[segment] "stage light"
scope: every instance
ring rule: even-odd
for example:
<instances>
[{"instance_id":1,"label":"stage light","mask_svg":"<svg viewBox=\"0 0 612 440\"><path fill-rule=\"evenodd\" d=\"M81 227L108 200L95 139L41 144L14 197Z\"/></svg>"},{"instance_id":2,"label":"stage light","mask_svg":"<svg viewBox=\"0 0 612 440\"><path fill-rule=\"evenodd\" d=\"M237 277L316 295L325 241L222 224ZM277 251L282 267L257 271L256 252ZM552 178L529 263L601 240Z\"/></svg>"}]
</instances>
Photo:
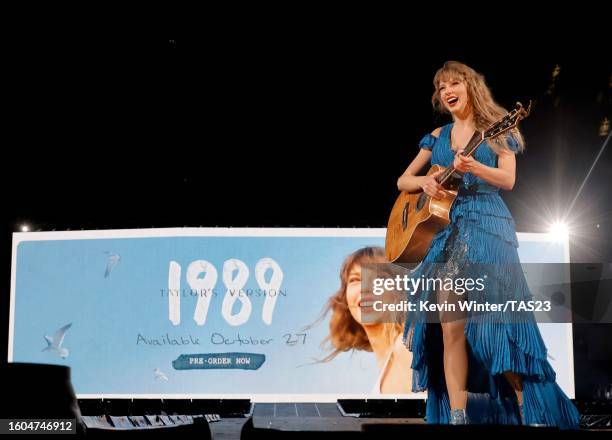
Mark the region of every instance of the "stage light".
<instances>
[{"instance_id":1,"label":"stage light","mask_svg":"<svg viewBox=\"0 0 612 440\"><path fill-rule=\"evenodd\" d=\"M569 232L568 226L564 223L560 222L556 222L551 225L549 229L549 233L553 238L554 240L559 241L563 241L567 239Z\"/></svg>"},{"instance_id":2,"label":"stage light","mask_svg":"<svg viewBox=\"0 0 612 440\"><path fill-rule=\"evenodd\" d=\"M20 228L22 232L29 232L30 229L28 225L26 224L22 224Z\"/></svg>"}]
</instances>

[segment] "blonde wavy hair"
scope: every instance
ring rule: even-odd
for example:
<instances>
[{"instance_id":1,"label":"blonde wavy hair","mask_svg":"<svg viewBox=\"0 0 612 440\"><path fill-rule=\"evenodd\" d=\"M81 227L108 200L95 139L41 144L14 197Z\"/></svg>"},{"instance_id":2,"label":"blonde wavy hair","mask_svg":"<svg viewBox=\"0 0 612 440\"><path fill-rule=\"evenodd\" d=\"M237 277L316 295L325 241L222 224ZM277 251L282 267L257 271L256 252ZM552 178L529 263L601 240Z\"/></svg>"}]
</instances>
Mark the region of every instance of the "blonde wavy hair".
<instances>
[{"instance_id":1,"label":"blonde wavy hair","mask_svg":"<svg viewBox=\"0 0 612 440\"><path fill-rule=\"evenodd\" d=\"M329 323L329 335L321 342L321 347L332 351L319 362L327 362L333 360L339 353L355 350L362 350L371 352L372 348L367 335L362 325L354 319L349 309L346 297L346 291L350 274L353 268L358 265L387 263L384 249L377 247L364 247L346 257L340 270L340 287L328 300L324 306L319 318L304 329L309 329L323 320L330 311L331 317ZM391 346L403 330L403 322L383 322L383 333Z\"/></svg>"},{"instance_id":2,"label":"blonde wavy hair","mask_svg":"<svg viewBox=\"0 0 612 440\"><path fill-rule=\"evenodd\" d=\"M496 103L489 88L486 83L484 76L468 66L460 62L454 61L447 61L436 73L433 80L434 90L432 97L432 103L434 110L440 113L449 113L440 98L440 83L455 80L459 80L465 84L472 108L474 116L475 129L481 132L487 129L491 124L500 119L507 113L507 110ZM492 142L487 142L491 149L498 154L504 149L509 149L508 144L508 139L509 133L505 136L500 136ZM518 150L522 152L525 147L525 142L518 128L510 130L511 135L518 144Z\"/></svg>"}]
</instances>

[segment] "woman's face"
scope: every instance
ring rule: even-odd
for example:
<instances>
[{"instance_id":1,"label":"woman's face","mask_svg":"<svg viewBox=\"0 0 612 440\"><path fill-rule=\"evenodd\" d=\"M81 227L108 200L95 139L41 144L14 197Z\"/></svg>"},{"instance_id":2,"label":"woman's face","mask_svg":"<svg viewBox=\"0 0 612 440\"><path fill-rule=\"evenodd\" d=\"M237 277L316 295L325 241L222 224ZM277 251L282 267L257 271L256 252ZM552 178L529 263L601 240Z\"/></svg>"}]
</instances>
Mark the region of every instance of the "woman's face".
<instances>
[{"instance_id":1,"label":"woman's face","mask_svg":"<svg viewBox=\"0 0 612 440\"><path fill-rule=\"evenodd\" d=\"M363 326L379 324L374 317L378 314L373 308L373 301L377 299L374 295L364 291L362 293L362 272L360 264L355 264L351 269L348 276L346 291L346 299L349 310L354 319Z\"/></svg>"},{"instance_id":2,"label":"woman's face","mask_svg":"<svg viewBox=\"0 0 612 440\"><path fill-rule=\"evenodd\" d=\"M454 115L462 115L469 111L471 103L469 102L469 98L466 86L464 82L457 79L453 79L446 81L441 81L439 84L440 99L447 110Z\"/></svg>"}]
</instances>

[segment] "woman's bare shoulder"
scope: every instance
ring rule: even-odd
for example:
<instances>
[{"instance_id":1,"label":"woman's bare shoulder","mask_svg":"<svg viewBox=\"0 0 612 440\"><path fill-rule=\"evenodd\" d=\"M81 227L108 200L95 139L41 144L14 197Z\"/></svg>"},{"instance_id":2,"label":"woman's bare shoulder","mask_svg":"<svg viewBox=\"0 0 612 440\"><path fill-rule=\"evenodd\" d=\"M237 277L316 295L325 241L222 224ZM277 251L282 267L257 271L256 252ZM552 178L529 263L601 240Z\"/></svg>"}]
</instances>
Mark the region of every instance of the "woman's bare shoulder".
<instances>
[{"instance_id":1,"label":"woman's bare shoulder","mask_svg":"<svg viewBox=\"0 0 612 440\"><path fill-rule=\"evenodd\" d=\"M394 344L392 348L393 354L401 361L407 361L405 360L411 361L412 357L412 354L404 344L401 335L396 338L396 339Z\"/></svg>"},{"instance_id":2,"label":"woman's bare shoulder","mask_svg":"<svg viewBox=\"0 0 612 440\"><path fill-rule=\"evenodd\" d=\"M434 137L439 137L442 129L442 127L437 127L439 128L434 129L431 133Z\"/></svg>"}]
</instances>

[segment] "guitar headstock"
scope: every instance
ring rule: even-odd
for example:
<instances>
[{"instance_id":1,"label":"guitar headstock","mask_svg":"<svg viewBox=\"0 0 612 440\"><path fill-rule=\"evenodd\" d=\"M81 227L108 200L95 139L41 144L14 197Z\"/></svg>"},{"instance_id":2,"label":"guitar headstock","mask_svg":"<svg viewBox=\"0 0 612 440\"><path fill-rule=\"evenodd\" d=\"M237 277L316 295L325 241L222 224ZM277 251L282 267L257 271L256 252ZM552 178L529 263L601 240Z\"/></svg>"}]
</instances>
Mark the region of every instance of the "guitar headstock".
<instances>
[{"instance_id":1,"label":"guitar headstock","mask_svg":"<svg viewBox=\"0 0 612 440\"><path fill-rule=\"evenodd\" d=\"M520 121L526 118L530 113L532 104L529 100L528 106L525 107L518 101L513 110L506 114L503 118L489 126L483 133L483 140L492 139L516 127Z\"/></svg>"}]
</instances>

